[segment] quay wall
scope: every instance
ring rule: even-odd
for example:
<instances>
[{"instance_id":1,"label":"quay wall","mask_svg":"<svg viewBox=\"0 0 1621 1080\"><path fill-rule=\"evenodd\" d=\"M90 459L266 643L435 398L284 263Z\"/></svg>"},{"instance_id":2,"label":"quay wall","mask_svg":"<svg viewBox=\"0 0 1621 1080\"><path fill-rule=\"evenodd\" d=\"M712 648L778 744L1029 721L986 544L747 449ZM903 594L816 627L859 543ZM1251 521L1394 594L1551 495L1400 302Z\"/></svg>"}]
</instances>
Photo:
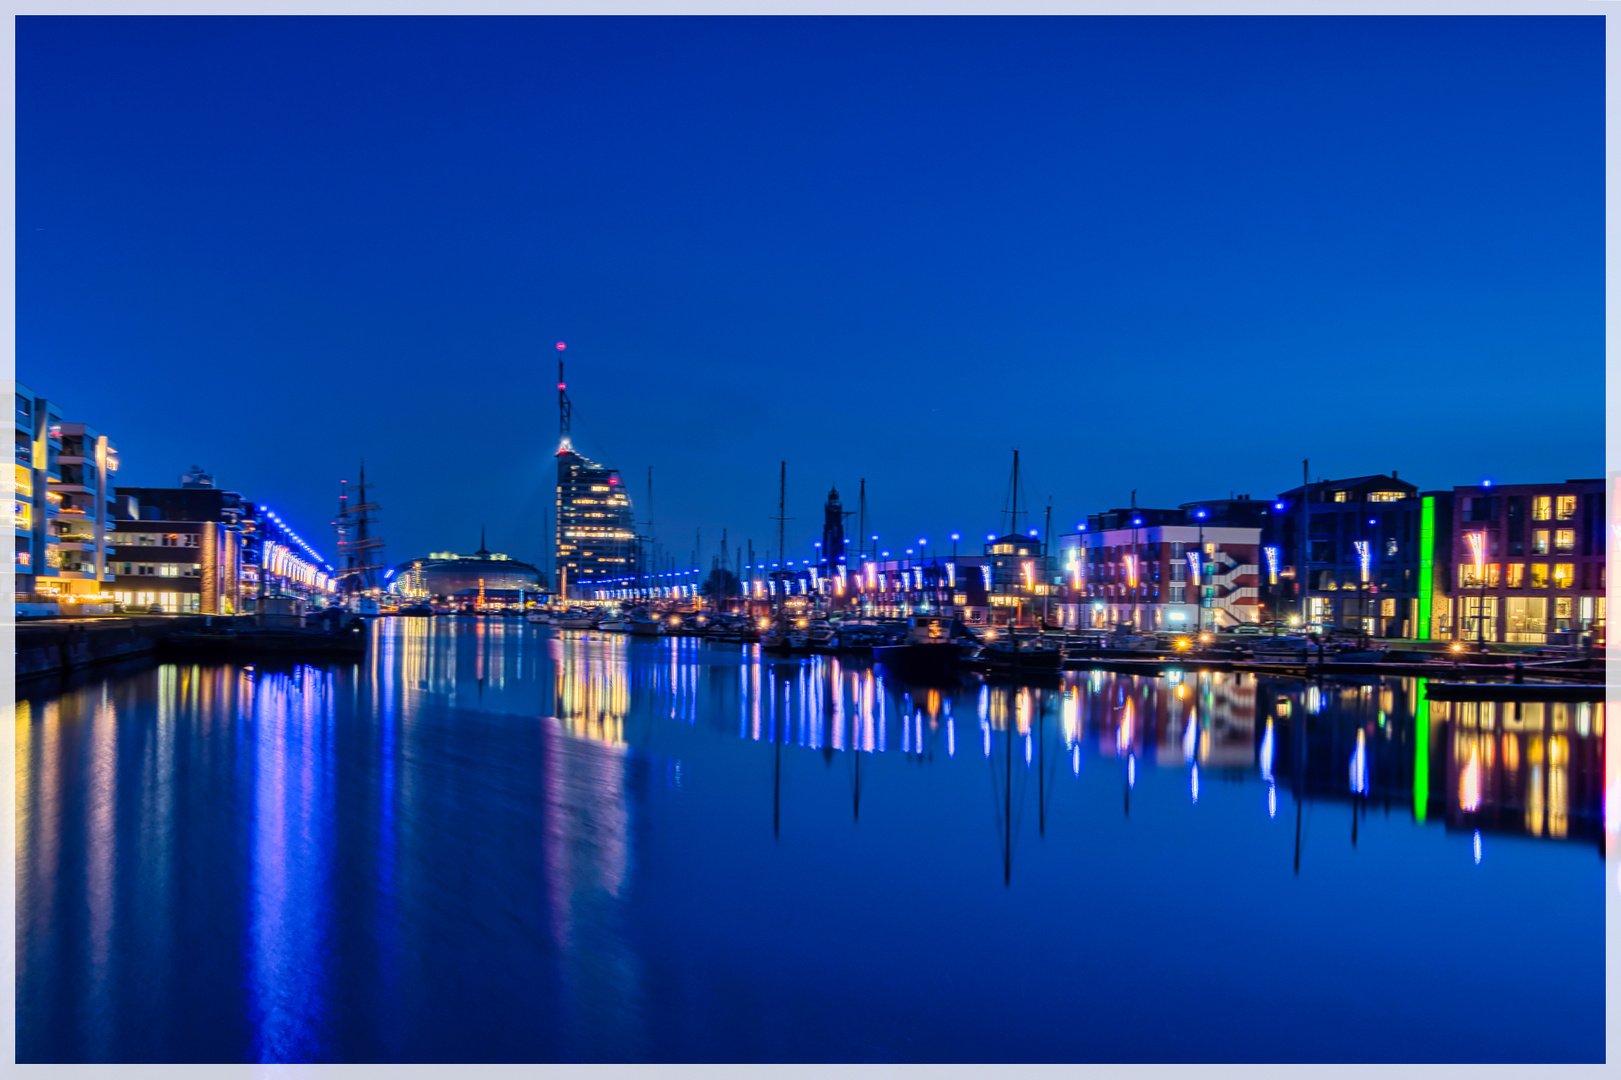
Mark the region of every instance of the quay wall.
<instances>
[{"instance_id":1,"label":"quay wall","mask_svg":"<svg viewBox=\"0 0 1621 1080\"><path fill-rule=\"evenodd\" d=\"M17 622L16 627L16 679L20 681L31 678L62 673L99 663L129 659L153 653L162 639L177 631L198 629L205 625L208 616L136 616L124 618L54 619Z\"/></svg>"}]
</instances>

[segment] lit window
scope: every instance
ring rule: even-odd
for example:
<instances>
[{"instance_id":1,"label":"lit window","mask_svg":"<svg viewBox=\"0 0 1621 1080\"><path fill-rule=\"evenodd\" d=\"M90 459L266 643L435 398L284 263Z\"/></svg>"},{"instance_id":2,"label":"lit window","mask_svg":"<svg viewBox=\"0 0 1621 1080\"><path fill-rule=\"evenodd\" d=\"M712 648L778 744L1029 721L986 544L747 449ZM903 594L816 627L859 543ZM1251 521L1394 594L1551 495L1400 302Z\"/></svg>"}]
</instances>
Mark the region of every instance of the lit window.
<instances>
[{"instance_id":1,"label":"lit window","mask_svg":"<svg viewBox=\"0 0 1621 1080\"><path fill-rule=\"evenodd\" d=\"M1524 588L1524 575L1525 563L1509 563L1507 569L1507 588Z\"/></svg>"},{"instance_id":2,"label":"lit window","mask_svg":"<svg viewBox=\"0 0 1621 1080\"><path fill-rule=\"evenodd\" d=\"M1348 501L1348 492L1346 491L1342 490L1333 492L1333 501L1337 503L1342 503Z\"/></svg>"},{"instance_id":3,"label":"lit window","mask_svg":"<svg viewBox=\"0 0 1621 1080\"><path fill-rule=\"evenodd\" d=\"M1555 564L1553 573L1554 587L1560 589L1570 589L1574 587L1574 564L1567 563Z\"/></svg>"},{"instance_id":4,"label":"lit window","mask_svg":"<svg viewBox=\"0 0 1621 1080\"><path fill-rule=\"evenodd\" d=\"M1531 588L1548 588L1548 564L1540 563L1531 564Z\"/></svg>"},{"instance_id":5,"label":"lit window","mask_svg":"<svg viewBox=\"0 0 1621 1080\"><path fill-rule=\"evenodd\" d=\"M1556 498L1556 513L1557 519L1562 521L1574 519L1576 513L1577 499L1575 495L1561 495Z\"/></svg>"},{"instance_id":6,"label":"lit window","mask_svg":"<svg viewBox=\"0 0 1621 1080\"><path fill-rule=\"evenodd\" d=\"M1575 531L1571 529L1560 529L1555 532L1555 553L1573 553L1575 544Z\"/></svg>"},{"instance_id":7,"label":"lit window","mask_svg":"<svg viewBox=\"0 0 1621 1080\"><path fill-rule=\"evenodd\" d=\"M1549 520L1552 515L1552 496L1537 496L1532 498L1532 516L1534 520L1543 521Z\"/></svg>"},{"instance_id":8,"label":"lit window","mask_svg":"<svg viewBox=\"0 0 1621 1080\"><path fill-rule=\"evenodd\" d=\"M1533 530L1532 554L1541 555L1549 554L1550 540L1550 530Z\"/></svg>"},{"instance_id":9,"label":"lit window","mask_svg":"<svg viewBox=\"0 0 1621 1080\"><path fill-rule=\"evenodd\" d=\"M1370 492L1366 497L1366 501L1371 502L1393 502L1400 501L1404 496L1402 492L1393 491Z\"/></svg>"}]
</instances>

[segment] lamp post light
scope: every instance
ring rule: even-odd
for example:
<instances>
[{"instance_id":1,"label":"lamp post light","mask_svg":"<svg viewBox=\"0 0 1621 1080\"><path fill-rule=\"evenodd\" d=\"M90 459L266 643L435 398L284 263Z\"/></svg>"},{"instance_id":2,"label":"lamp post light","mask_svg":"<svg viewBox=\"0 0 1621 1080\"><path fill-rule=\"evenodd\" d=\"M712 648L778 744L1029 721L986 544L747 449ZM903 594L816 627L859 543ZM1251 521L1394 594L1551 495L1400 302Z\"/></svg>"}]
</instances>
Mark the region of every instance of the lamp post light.
<instances>
[{"instance_id":1,"label":"lamp post light","mask_svg":"<svg viewBox=\"0 0 1621 1080\"><path fill-rule=\"evenodd\" d=\"M1142 572L1138 534L1138 529L1142 524L1142 518L1133 516L1131 576L1128 582L1131 592L1131 627L1134 635L1140 631L1137 625L1138 591Z\"/></svg>"},{"instance_id":2,"label":"lamp post light","mask_svg":"<svg viewBox=\"0 0 1621 1080\"><path fill-rule=\"evenodd\" d=\"M1198 521L1198 558L1196 562L1201 571L1200 580L1195 583L1196 593L1196 616L1197 634L1202 635L1205 629L1204 606L1204 586L1202 580L1203 573L1207 572L1204 560L1204 546L1203 535L1204 521L1207 516L1207 511L1202 508L1196 511L1196 517Z\"/></svg>"}]
</instances>

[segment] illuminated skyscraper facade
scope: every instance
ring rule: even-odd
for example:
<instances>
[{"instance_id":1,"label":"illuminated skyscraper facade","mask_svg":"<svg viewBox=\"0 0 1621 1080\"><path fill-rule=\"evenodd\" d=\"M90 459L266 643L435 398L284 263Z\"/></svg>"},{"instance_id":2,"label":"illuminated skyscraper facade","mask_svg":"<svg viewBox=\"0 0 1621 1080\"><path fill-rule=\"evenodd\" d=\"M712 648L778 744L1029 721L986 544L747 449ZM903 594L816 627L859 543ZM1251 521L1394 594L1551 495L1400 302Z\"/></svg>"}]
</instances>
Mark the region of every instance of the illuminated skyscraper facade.
<instances>
[{"instance_id":1,"label":"illuminated skyscraper facade","mask_svg":"<svg viewBox=\"0 0 1621 1080\"><path fill-rule=\"evenodd\" d=\"M566 446L557 453L558 470L555 545L558 586L564 598L587 595L583 590L603 580L636 576L639 572L638 553L632 503L618 471L589 460Z\"/></svg>"}]
</instances>

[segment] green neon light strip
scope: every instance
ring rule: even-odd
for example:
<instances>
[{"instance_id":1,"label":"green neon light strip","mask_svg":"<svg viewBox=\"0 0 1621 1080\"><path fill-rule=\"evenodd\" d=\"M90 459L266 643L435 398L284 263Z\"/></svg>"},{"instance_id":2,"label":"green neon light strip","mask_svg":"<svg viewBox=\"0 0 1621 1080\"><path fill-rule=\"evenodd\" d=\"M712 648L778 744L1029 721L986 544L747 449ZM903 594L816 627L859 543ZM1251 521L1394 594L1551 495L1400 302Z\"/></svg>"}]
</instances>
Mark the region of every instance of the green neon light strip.
<instances>
[{"instance_id":1,"label":"green neon light strip","mask_svg":"<svg viewBox=\"0 0 1621 1080\"><path fill-rule=\"evenodd\" d=\"M1418 603L1416 639L1427 640L1431 639L1435 528L1435 501L1433 497L1423 497L1422 502L1419 543L1420 573L1418 584Z\"/></svg>"},{"instance_id":2,"label":"green neon light strip","mask_svg":"<svg viewBox=\"0 0 1621 1080\"><path fill-rule=\"evenodd\" d=\"M1413 809L1415 820L1421 822L1426 819L1429 794L1429 703L1427 697L1427 679L1420 678L1415 680L1414 714L1415 750L1413 778Z\"/></svg>"}]
</instances>

